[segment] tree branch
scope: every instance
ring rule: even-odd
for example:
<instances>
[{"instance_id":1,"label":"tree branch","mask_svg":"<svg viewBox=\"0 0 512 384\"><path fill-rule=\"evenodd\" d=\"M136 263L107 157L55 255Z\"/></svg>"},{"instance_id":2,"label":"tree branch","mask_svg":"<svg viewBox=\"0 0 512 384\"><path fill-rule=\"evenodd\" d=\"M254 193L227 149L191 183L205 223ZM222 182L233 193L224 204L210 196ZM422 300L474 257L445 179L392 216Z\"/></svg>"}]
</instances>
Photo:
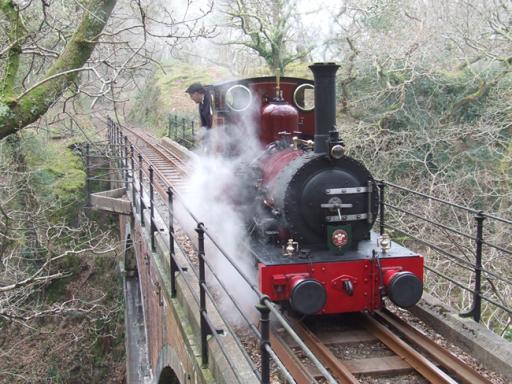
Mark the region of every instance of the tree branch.
<instances>
[{"instance_id":1,"label":"tree branch","mask_svg":"<svg viewBox=\"0 0 512 384\"><path fill-rule=\"evenodd\" d=\"M35 121L46 112L79 75L76 69L80 68L87 62L97 42L97 38L101 33L109 18L117 0L90 0L77 29L66 45L61 55L48 70L45 77L51 79L32 89L21 97L14 100L0 99L0 139L5 137L19 130ZM53 77L62 73L67 73L62 76Z\"/></svg>"},{"instance_id":2,"label":"tree branch","mask_svg":"<svg viewBox=\"0 0 512 384\"><path fill-rule=\"evenodd\" d=\"M0 9L7 19L9 23L8 36L10 43L9 47L6 49L7 57L4 76L0 84L0 98L8 99L14 93L15 83L19 67L21 50L22 43L27 33L22 21L17 7L12 0L0 0Z\"/></svg>"}]
</instances>

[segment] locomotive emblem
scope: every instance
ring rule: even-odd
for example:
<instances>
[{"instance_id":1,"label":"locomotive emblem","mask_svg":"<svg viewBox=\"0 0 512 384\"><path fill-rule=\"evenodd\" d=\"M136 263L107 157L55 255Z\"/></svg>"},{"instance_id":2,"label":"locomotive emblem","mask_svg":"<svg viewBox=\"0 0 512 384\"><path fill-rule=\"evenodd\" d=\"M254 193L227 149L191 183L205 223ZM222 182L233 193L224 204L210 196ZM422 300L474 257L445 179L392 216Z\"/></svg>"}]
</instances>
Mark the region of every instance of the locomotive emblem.
<instances>
[{"instance_id":1,"label":"locomotive emblem","mask_svg":"<svg viewBox=\"0 0 512 384\"><path fill-rule=\"evenodd\" d=\"M346 231L341 229L337 229L339 230L335 230L332 234L331 240L334 246L338 248L342 248L344 246L348 243L349 237Z\"/></svg>"}]
</instances>

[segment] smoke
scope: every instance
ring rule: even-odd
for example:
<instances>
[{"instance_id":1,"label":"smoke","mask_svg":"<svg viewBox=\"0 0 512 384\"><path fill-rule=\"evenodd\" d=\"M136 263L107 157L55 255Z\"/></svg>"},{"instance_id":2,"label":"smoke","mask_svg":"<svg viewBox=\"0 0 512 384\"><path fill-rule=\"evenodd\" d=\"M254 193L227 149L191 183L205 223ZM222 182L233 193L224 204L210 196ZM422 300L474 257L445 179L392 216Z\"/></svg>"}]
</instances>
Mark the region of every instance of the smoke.
<instances>
[{"instance_id":1,"label":"smoke","mask_svg":"<svg viewBox=\"0 0 512 384\"><path fill-rule=\"evenodd\" d=\"M199 139L200 143L195 156L189 165L192 170L187 181L187 192L184 197L184 203L205 226L208 232L231 258L236 262L238 267L250 278L253 285L257 285L255 261L243 245L249 240L245 225L252 216L250 212L254 200L250 200L251 188L256 182L255 175L250 175L251 165L263 152L257 136L257 132L248 113L244 122L238 125L229 125L201 131ZM205 250L206 258L213 266L214 272L222 281L246 314L254 321L257 314L255 307L257 303L257 295L206 235ZM233 314L229 320L236 321L240 317L228 298L224 296L221 302L221 307L225 315ZM183 221L189 214L177 211L178 218ZM207 283L210 287L215 279L207 272ZM216 296L223 297L221 289L216 289Z\"/></svg>"}]
</instances>

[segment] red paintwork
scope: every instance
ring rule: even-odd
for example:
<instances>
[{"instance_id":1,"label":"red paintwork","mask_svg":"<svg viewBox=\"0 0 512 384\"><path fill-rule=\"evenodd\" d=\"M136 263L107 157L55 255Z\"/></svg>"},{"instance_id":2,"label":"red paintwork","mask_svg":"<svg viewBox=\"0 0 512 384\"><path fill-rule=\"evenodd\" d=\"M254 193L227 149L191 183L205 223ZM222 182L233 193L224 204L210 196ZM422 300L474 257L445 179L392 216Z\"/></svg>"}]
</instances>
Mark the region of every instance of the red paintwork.
<instances>
[{"instance_id":1,"label":"red paintwork","mask_svg":"<svg viewBox=\"0 0 512 384\"><path fill-rule=\"evenodd\" d=\"M264 185L270 184L279 173L292 161L303 154L303 151L289 149L276 152L271 155L263 160L261 168L262 170L262 179Z\"/></svg>"},{"instance_id":2,"label":"red paintwork","mask_svg":"<svg viewBox=\"0 0 512 384\"><path fill-rule=\"evenodd\" d=\"M262 112L271 104L272 100L276 95L276 79L273 77L262 77L229 82L218 84L213 86L214 106L214 128L219 125L228 124L254 124L259 130L259 135L263 144L266 145L278 138L277 133L281 131L286 130L291 133L298 132L302 133L302 138L312 139L314 136L314 110L306 112L295 108L293 97L294 91L301 85L305 83L312 83L310 80L286 77L282 77L280 81L280 88L283 100L288 103L288 107L294 110L296 114L296 118L285 123L291 127L288 129L278 128L278 125L264 123ZM232 112L226 105L224 97L228 88L236 84L242 84L249 88L252 94L253 100L253 105L251 109L240 113Z\"/></svg>"},{"instance_id":3,"label":"red paintwork","mask_svg":"<svg viewBox=\"0 0 512 384\"><path fill-rule=\"evenodd\" d=\"M268 144L281 138L280 133L286 132L291 136L298 134L298 110L287 103L283 102L270 102L262 107L261 118L261 122L260 139L264 144Z\"/></svg>"},{"instance_id":4,"label":"red paintwork","mask_svg":"<svg viewBox=\"0 0 512 384\"><path fill-rule=\"evenodd\" d=\"M327 314L366 311L373 311L379 309L382 305L379 288L381 284L381 275L376 264L367 258L363 260L353 260L323 263L308 263L281 265L269 265L259 264L259 287L262 293L268 295L272 301L288 300L294 283L298 279L310 278L315 279L322 283L326 289L327 297L326 303L320 314ZM397 257L381 258L380 263L382 267L382 275L390 277L395 273L402 271L408 271L413 273L423 282L423 259L421 255L408 257ZM354 286L353 296L348 295L343 286L344 280L350 280Z\"/></svg>"},{"instance_id":5,"label":"red paintwork","mask_svg":"<svg viewBox=\"0 0 512 384\"><path fill-rule=\"evenodd\" d=\"M259 284L261 292L267 295L274 301L289 300L291 289L302 279L315 279L325 286L327 297L326 303L320 313L327 314L376 310L382 306L381 287L386 285L392 278L394 274L403 271L412 272L423 282L423 256L417 255L405 257L387 257L380 259L381 271L376 263L368 259L343 260L343 256L335 262L305 263L297 259L298 264L272 265L259 264ZM301 138L311 140L314 136L314 111L305 112L296 108L293 99L293 92L303 83L313 83L309 80L285 77L281 79L280 87L282 98L286 103L272 101L276 95L276 78L266 77L227 82L213 86L215 119L216 125L225 124L250 124L257 127L259 138L264 146L280 139L279 133L284 131L292 135L299 133ZM290 163L303 154L302 150L283 149L276 152L261 160L262 182L267 191L267 205L273 205L272 199L275 182ZM225 94L228 88L240 83L250 89L252 96L251 107L242 112L231 111L225 102ZM287 228L278 228L280 241L284 244L290 237ZM348 279L353 284L353 294L349 296L343 285ZM345 239L336 237L341 245Z\"/></svg>"}]
</instances>

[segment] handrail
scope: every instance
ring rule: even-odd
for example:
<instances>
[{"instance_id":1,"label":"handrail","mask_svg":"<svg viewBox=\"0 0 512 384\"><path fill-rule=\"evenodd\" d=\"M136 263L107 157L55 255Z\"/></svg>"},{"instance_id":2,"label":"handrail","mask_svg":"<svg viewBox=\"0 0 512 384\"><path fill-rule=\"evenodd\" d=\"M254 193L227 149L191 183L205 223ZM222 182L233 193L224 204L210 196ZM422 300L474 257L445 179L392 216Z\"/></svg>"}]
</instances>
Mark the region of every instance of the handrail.
<instances>
[{"instance_id":1,"label":"handrail","mask_svg":"<svg viewBox=\"0 0 512 384\"><path fill-rule=\"evenodd\" d=\"M471 316L475 321L480 322L482 315L482 304L494 306L505 312L508 316L512 316L512 306L503 301L493 282L512 287L512 280L486 267L485 251L490 250L498 252L505 257L512 256L512 250L492 239L492 227L484 222L495 221L502 227L508 228L512 234L512 221L486 212L458 204L403 187L391 182L379 180L381 211L379 221L381 228L385 227L404 235L409 239L426 247L437 254L447 256L459 266L469 270L472 274L473 288L468 287L468 283L449 278L446 274L427 264L426 270L434 273L444 279L473 295L471 306L469 312L459 314L465 317ZM438 218L428 217L418 212L420 205L417 200L410 201L406 196L411 196L439 204L436 212L443 212L438 216L446 216ZM466 260L456 255L447 245L441 246L433 243L437 240L431 234L429 239L428 232L440 231L449 239L452 247L459 254L463 248ZM456 228L453 222L445 222L454 217L462 219L466 229ZM467 228L470 224L467 215L472 215L475 222L472 226L473 234L467 234ZM398 224L397 219L392 216L397 212L405 218L413 219ZM485 282L489 283L487 290L483 291ZM384 189L386 189L386 202L384 202ZM412 222L418 229L412 228ZM493 295L499 299L492 299ZM388 199L394 202L389 204ZM459 242L455 241L459 237Z\"/></svg>"},{"instance_id":2,"label":"handrail","mask_svg":"<svg viewBox=\"0 0 512 384\"><path fill-rule=\"evenodd\" d=\"M502 284L512 285L512 281L485 267L482 263L484 254L483 247L489 248L507 255L512 255L512 251L501 245L496 243L486 235L484 240L484 222L494 220L504 225L511 225L512 221L491 214L406 188L380 179L379 184L379 200L380 213L378 217L382 232L386 228L402 233L409 239L419 243L436 253L449 257L461 267L473 274L474 288L468 287L467 283L461 282L429 265L425 266L426 271L431 272L473 295L471 310L462 316L472 316L475 321L480 321L482 313L482 302L492 305L511 315L512 309L508 304L494 299L486 292L482 292L482 277L489 282L494 278ZM286 322L274 305L258 288L239 266L234 259L222 246L214 234L208 231L199 219L185 203L183 197L175 187L167 183L164 177L148 159L141 159L141 152L133 150L133 145L123 138L120 125L112 122L112 128L109 127L109 141L112 145L111 150L118 162L125 178L126 185L131 184L134 200L136 191L133 157L138 154L139 158L139 189L141 222L144 226L143 210L147 208L152 209L154 197L150 196L150 207L145 207L143 199L143 181L150 180L150 188L156 187L161 197L165 200L166 192L170 197L168 203L171 219L174 201L179 202L184 210L197 225L197 230L203 233L223 257L228 261L259 299L261 305L268 309L281 324L300 345L300 339ZM408 199L400 200L404 193L441 204L446 212L466 215L471 214L475 220L474 235L430 216L426 217L406 206ZM398 213L414 221L415 226L421 225L442 230L445 235L459 237L473 245L463 244L465 258L460 257L449 249L435 244L419 231L409 227L405 230L394 224L393 213ZM270 343L258 329L248 321L236 300L228 291L217 275L213 274L244 319L249 323L251 329L260 340L262 359L267 355L276 359L278 357L272 351ZM305 345L304 352L326 378L328 382L336 382L325 368ZM175 279L175 273L181 270L174 259L174 251L170 250L171 282ZM200 284L200 288L213 304L217 308L205 279ZM262 367L261 383L269 383L267 367ZM208 333L209 320L204 306L201 315ZM213 269L205 256L198 259L211 270ZM174 244L173 229L169 226L170 244ZM129 163L128 147L130 143L132 166ZM153 177L145 172L144 168L151 168ZM256 254L247 244L243 244L250 253ZM154 226L152 213L150 214L151 226ZM167 186L167 192L163 191L161 185ZM152 180L155 175L159 182ZM260 310L263 318L265 311ZM384 191L387 195L384 202ZM278 361L277 366L283 368ZM289 373L285 372L285 376L289 377ZM472 258L468 258L468 251Z\"/></svg>"},{"instance_id":3,"label":"handrail","mask_svg":"<svg viewBox=\"0 0 512 384\"><path fill-rule=\"evenodd\" d=\"M185 210L198 225L199 230L200 228L219 251L229 262L235 269L249 286L259 297L262 304L268 307L273 314L279 316L278 320L294 339L299 339L299 336L287 325L286 321L282 318L274 307L273 303L264 299L266 298L251 281L248 277L240 268L230 255L222 248L213 234L209 233L204 225L199 225L201 223L194 213L183 203L183 199L179 192L172 186L167 186L172 189L173 195L177 197L180 201ZM307 356L311 358L313 363L325 377L328 383L336 383L336 381L321 363L314 355L305 344L302 344L303 351ZM140 162L139 169L139 180L141 192L142 192L142 180L147 173L142 171L144 162L151 166L151 162L143 158L139 151L139 158ZM211 330L205 329L203 331L202 339L203 349L206 342L205 334L211 334ZM262 351L267 351L267 346L271 347L269 343L261 341L262 347ZM261 377L261 383L270 383L270 377ZM203 309L201 312L201 319L206 319L207 315ZM121 127L117 124L113 123L117 130L121 131ZM200 285L200 289L207 288L204 282ZM275 363L280 369L284 366L278 362ZM143 209L141 209L141 222L143 222ZM144 203L141 196L141 201L140 205L145 208ZM289 372L283 372L286 377L290 376ZM153 167L153 173L155 173L155 167ZM276 356L274 353L270 355Z\"/></svg>"},{"instance_id":4,"label":"handrail","mask_svg":"<svg viewBox=\"0 0 512 384\"><path fill-rule=\"evenodd\" d=\"M195 143L196 127L196 120L188 116L186 117L171 113L168 115L167 126L167 137L178 142L185 144L189 148L193 147Z\"/></svg>"}]
</instances>

